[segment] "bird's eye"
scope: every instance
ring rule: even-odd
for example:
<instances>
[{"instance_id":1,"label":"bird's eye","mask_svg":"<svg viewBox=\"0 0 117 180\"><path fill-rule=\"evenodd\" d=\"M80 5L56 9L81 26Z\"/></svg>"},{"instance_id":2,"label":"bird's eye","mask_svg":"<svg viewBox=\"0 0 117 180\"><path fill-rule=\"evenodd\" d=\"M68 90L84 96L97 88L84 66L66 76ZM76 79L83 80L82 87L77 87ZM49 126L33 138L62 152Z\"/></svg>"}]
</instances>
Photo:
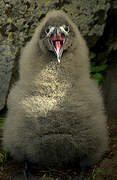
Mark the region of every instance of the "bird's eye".
<instances>
[{"instance_id":1,"label":"bird's eye","mask_svg":"<svg viewBox=\"0 0 117 180\"><path fill-rule=\"evenodd\" d=\"M46 34L48 34L50 32L51 28L51 26L48 26L45 30Z\"/></svg>"},{"instance_id":2,"label":"bird's eye","mask_svg":"<svg viewBox=\"0 0 117 180\"><path fill-rule=\"evenodd\" d=\"M45 29L45 33L46 33L48 37L52 34L55 28L56 27L51 26L49 26Z\"/></svg>"},{"instance_id":3,"label":"bird's eye","mask_svg":"<svg viewBox=\"0 0 117 180\"><path fill-rule=\"evenodd\" d=\"M64 30L68 33L69 31L69 26L65 25L63 25Z\"/></svg>"}]
</instances>

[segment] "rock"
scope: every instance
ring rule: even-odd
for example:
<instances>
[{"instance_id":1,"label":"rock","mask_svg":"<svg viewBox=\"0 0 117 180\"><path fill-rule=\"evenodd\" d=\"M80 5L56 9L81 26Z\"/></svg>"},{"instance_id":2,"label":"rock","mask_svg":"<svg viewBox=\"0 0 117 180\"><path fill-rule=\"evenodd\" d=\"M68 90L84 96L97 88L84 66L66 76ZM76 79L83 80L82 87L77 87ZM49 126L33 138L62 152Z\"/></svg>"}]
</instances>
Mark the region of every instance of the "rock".
<instances>
[{"instance_id":1,"label":"rock","mask_svg":"<svg viewBox=\"0 0 117 180\"><path fill-rule=\"evenodd\" d=\"M117 17L117 0L112 0L110 9L111 13L115 14Z\"/></svg>"},{"instance_id":2,"label":"rock","mask_svg":"<svg viewBox=\"0 0 117 180\"><path fill-rule=\"evenodd\" d=\"M15 41L21 45L25 43L25 39L29 38L40 20L44 17L49 10L56 9L61 9L68 13L69 15L79 28L82 34L86 39L88 41L88 45L91 47L95 45L96 41L102 36L106 22L107 16L108 11L110 7L110 0L89 0L91 1L83 0L42 0L32 0L27 0L23 1L23 2L19 0L14 1L8 0L3 1L5 2L2 1L0 5L0 9L2 16L1 20L1 24L2 28L1 31L3 35L9 35L8 32L12 32L14 37L15 37Z\"/></svg>"},{"instance_id":3,"label":"rock","mask_svg":"<svg viewBox=\"0 0 117 180\"><path fill-rule=\"evenodd\" d=\"M107 112L109 119L116 119L117 121L117 60L116 63L111 66L107 72L105 78L104 85L103 83L104 98L107 111Z\"/></svg>"},{"instance_id":4,"label":"rock","mask_svg":"<svg viewBox=\"0 0 117 180\"><path fill-rule=\"evenodd\" d=\"M69 14L71 15L72 20L76 23L80 30L82 34L86 39L88 43L89 48L90 47L94 46L98 39L102 36L104 30L105 24L106 26L107 13L109 9L110 5L109 1L107 0L96 1L94 0L86 1L88 0L74 0L76 1L71 1L71 5L64 5L63 9Z\"/></svg>"},{"instance_id":5,"label":"rock","mask_svg":"<svg viewBox=\"0 0 117 180\"><path fill-rule=\"evenodd\" d=\"M5 105L6 99L8 93L10 81L11 79L12 71L14 60L14 51L12 45L8 44L1 44L0 42L0 110L2 110L3 109Z\"/></svg>"},{"instance_id":6,"label":"rock","mask_svg":"<svg viewBox=\"0 0 117 180\"><path fill-rule=\"evenodd\" d=\"M18 58L16 56L15 50L12 51L11 49L16 49L16 48L20 49L31 37L34 30L39 22L45 16L47 12L53 9L61 9L68 13L73 21L79 28L82 34L88 42L88 46L91 47L95 45L97 41L103 34L104 28L106 23L107 15L109 9L112 2L117 0L112 1L108 0L89 0L91 1L83 0L42 0L24 0L26 1L17 0L13 1L9 0L0 1L0 40L2 43L5 39L6 44L0 44L0 50L1 54L0 55L0 111L4 107L6 99L8 93L9 85L11 78L13 62L15 58L15 63ZM16 68L18 67L16 63ZM14 70L17 72L17 69ZM9 44L10 41L10 46Z\"/></svg>"}]
</instances>

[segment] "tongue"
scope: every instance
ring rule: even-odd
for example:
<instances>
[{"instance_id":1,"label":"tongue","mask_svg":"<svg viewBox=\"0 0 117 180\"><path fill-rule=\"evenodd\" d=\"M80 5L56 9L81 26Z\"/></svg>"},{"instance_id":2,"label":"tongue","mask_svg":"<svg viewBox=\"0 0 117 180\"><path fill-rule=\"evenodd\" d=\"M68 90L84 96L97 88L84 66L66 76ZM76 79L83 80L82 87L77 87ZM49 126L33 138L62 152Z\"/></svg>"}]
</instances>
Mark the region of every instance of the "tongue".
<instances>
[{"instance_id":1,"label":"tongue","mask_svg":"<svg viewBox=\"0 0 117 180\"><path fill-rule=\"evenodd\" d=\"M55 48L57 55L58 59L59 58L61 49L61 46L60 41L55 41Z\"/></svg>"}]
</instances>

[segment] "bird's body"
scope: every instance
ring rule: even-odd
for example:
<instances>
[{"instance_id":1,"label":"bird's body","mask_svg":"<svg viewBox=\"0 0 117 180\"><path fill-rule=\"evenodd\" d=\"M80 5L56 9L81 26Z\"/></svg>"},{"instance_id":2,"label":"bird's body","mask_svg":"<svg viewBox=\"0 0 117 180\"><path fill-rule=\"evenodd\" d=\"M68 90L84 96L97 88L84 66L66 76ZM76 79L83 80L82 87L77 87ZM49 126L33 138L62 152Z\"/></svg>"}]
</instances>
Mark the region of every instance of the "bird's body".
<instances>
[{"instance_id":1,"label":"bird's body","mask_svg":"<svg viewBox=\"0 0 117 180\"><path fill-rule=\"evenodd\" d=\"M3 146L17 161L27 161L38 164L41 167L49 168L50 167L62 167L73 166L74 164L78 164L82 167L89 166L99 161L107 149L108 139L106 123L106 118L101 94L97 85L94 81L90 79L88 54L88 50L85 42L76 27L62 11L53 11L47 15L43 22L39 26L30 42L26 46L20 60L20 79L11 90L8 100L8 114L5 123L3 139ZM53 28L44 32L45 27L49 25ZM51 39L49 45L46 41L46 35ZM69 25L69 30L64 28L63 24ZM57 33L56 37L52 34ZM63 41L59 39L63 37ZM57 38L58 38L54 43L53 41ZM53 54L53 46L55 51ZM65 40L65 42L60 43Z\"/></svg>"}]
</instances>

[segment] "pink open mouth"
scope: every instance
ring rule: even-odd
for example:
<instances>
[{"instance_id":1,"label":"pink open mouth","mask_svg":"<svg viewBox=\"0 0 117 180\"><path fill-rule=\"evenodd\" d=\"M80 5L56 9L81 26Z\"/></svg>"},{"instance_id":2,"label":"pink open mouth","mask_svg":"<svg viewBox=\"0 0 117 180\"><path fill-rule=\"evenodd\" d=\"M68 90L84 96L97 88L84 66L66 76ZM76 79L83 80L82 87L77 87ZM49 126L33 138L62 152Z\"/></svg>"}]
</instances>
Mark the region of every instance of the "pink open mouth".
<instances>
[{"instance_id":1,"label":"pink open mouth","mask_svg":"<svg viewBox=\"0 0 117 180\"><path fill-rule=\"evenodd\" d=\"M59 61L62 54L63 50L63 45L65 42L65 38L64 34L56 35L58 34L52 34L50 38L50 41L53 46L57 56L57 58Z\"/></svg>"}]
</instances>

